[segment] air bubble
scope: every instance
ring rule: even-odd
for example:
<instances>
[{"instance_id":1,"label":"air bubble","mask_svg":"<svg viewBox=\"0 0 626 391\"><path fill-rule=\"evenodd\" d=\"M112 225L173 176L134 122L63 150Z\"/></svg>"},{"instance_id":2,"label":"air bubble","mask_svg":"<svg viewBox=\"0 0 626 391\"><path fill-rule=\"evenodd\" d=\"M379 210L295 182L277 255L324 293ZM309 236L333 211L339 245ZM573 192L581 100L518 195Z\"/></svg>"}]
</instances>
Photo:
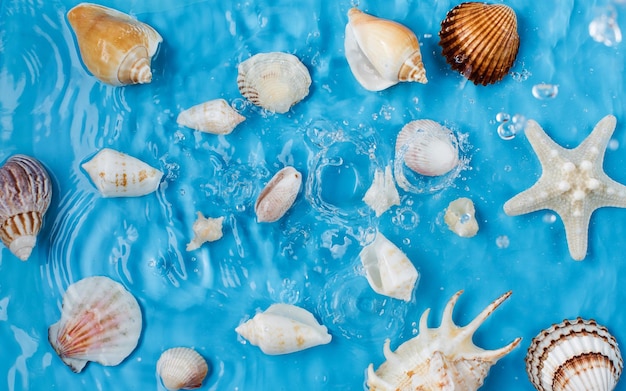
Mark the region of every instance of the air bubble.
<instances>
[{"instance_id":1,"label":"air bubble","mask_svg":"<svg viewBox=\"0 0 626 391\"><path fill-rule=\"evenodd\" d=\"M515 124L509 122L505 122L503 123L502 123L498 126L497 131L499 137L504 140L510 140L514 138L515 138L516 134L517 133Z\"/></svg>"},{"instance_id":2,"label":"air bubble","mask_svg":"<svg viewBox=\"0 0 626 391\"><path fill-rule=\"evenodd\" d=\"M501 249L504 249L508 247L510 243L509 237L505 235L501 235L496 238L496 246Z\"/></svg>"},{"instance_id":3,"label":"air bubble","mask_svg":"<svg viewBox=\"0 0 626 391\"><path fill-rule=\"evenodd\" d=\"M607 7L602 13L592 20L589 26L589 34L596 42L600 42L609 47L613 47L620 43L622 39L621 31L618 25L616 13L614 7Z\"/></svg>"},{"instance_id":4,"label":"air bubble","mask_svg":"<svg viewBox=\"0 0 626 391\"><path fill-rule=\"evenodd\" d=\"M511 118L509 114L505 112L500 112L496 114L496 121L499 122L506 122L510 120Z\"/></svg>"},{"instance_id":5,"label":"air bubble","mask_svg":"<svg viewBox=\"0 0 626 391\"><path fill-rule=\"evenodd\" d=\"M536 99L543 100L551 99L555 98L558 94L558 85L549 84L545 83L541 83L533 86L532 89L532 94Z\"/></svg>"},{"instance_id":6,"label":"air bubble","mask_svg":"<svg viewBox=\"0 0 626 391\"><path fill-rule=\"evenodd\" d=\"M551 224L555 222L556 222L556 215L555 215L551 213L547 213L543 216L542 220L544 223Z\"/></svg>"}]
</instances>

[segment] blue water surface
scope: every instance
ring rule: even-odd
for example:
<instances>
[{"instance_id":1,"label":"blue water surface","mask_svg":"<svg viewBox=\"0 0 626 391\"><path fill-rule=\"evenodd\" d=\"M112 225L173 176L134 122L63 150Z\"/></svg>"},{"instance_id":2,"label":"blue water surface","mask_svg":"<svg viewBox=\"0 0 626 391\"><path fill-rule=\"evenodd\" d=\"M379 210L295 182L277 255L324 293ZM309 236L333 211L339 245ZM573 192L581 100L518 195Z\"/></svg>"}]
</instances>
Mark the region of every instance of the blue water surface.
<instances>
[{"instance_id":1,"label":"blue water surface","mask_svg":"<svg viewBox=\"0 0 626 391\"><path fill-rule=\"evenodd\" d=\"M3 246L0 255L0 390L164 390L154 368L161 352L173 346L192 346L208 360L211 370L201 390L363 390L367 365L383 363L382 345L388 337L393 348L417 335L417 322L424 309L431 308L429 326L438 327L444 305L455 292L464 290L453 315L457 324L465 325L493 300L510 289L514 294L478 329L473 342L486 349L496 349L522 336L522 344L492 368L482 390L533 390L525 372L524 356L532 338L553 323L578 316L593 318L610 329L620 343L626 343L625 278L625 209L597 210L590 223L588 256L581 263L570 259L560 218L548 210L511 218L503 213L503 202L535 183L542 169L523 133L524 119L535 119L557 143L570 148L577 146L605 114L616 115L618 123L603 164L608 176L626 184L626 114L623 42L598 42L589 32L589 24L609 14L618 29L626 18L624 1L506 1L517 12L521 44L516 63L503 81L486 87L473 85L448 67L438 45L439 24L457 1L297 1L105 0L102 4L133 15L157 29L164 39L152 64L152 84L115 88L99 83L84 67L65 14L77 1L0 0L0 162L17 152L38 158L52 175L54 196L32 258L22 263ZM63 294L70 284L91 275L106 275L123 284L140 301L145 325L137 348L121 365L108 368L92 362L78 375L63 364L47 341L47 327L59 319ZM361 200L377 169L393 163L395 137L404 124L414 119L432 119L449 127L463 140L462 156L467 162L459 176L441 190L421 195L400 190L401 203L378 217ZM364 90L353 77L344 56L343 42L348 10L354 6L375 15L401 22L417 33L429 84L405 83L377 93ZM297 55L310 71L313 81L309 96L285 114L272 114L246 102L237 90L237 65L253 54L280 50ZM283 356L268 356L236 335L234 327L275 302L295 304L312 312L334 337L330 344ZM156 193L137 198L102 198L80 166L105 146L130 154L166 173ZM422 275L410 303L375 294L366 280L357 254L378 228L405 252ZM253 209L256 197L272 175L287 164L303 172L304 184L292 209L277 223L257 224ZM224 98L248 118L228 136L214 136L178 126L175 117L185 108L215 98ZM442 215L449 202L461 196L474 200L480 229L475 238L460 238L446 228ZM210 217L224 216L224 238L187 253L197 210ZM537 99L531 89L542 82L559 87L555 98Z\"/></svg>"}]
</instances>

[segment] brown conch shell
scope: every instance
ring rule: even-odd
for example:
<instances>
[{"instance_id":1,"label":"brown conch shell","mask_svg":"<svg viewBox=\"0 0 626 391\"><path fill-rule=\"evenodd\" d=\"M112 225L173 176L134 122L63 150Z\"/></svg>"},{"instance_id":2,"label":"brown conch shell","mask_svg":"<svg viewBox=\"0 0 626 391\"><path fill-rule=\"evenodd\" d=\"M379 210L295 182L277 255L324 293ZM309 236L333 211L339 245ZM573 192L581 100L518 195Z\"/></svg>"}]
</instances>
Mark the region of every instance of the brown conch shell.
<instances>
[{"instance_id":1,"label":"brown conch shell","mask_svg":"<svg viewBox=\"0 0 626 391\"><path fill-rule=\"evenodd\" d=\"M42 226L43 217L49 206L52 192L50 179L46 171L39 161L31 157L23 155L12 155L0 169L0 238L4 244L15 255L23 261L28 259L36 243L36 237Z\"/></svg>"},{"instance_id":2,"label":"brown conch shell","mask_svg":"<svg viewBox=\"0 0 626 391\"><path fill-rule=\"evenodd\" d=\"M503 4L487 4L479 2L465 2L451 9L441 24L441 29L439 33L440 40L439 44L443 49L442 53L453 69L461 73L476 85L480 84L485 85L494 83L502 79L507 73L513 64L517 55L520 43L517 28L517 18L513 9Z\"/></svg>"},{"instance_id":3,"label":"brown conch shell","mask_svg":"<svg viewBox=\"0 0 626 391\"><path fill-rule=\"evenodd\" d=\"M147 24L140 22L126 14L110 8L90 3L81 3L70 10L67 15L70 24L74 30L82 59L85 65L94 76L103 82L114 86L150 83L152 79L151 60L155 53L162 38L157 31Z\"/></svg>"}]
</instances>

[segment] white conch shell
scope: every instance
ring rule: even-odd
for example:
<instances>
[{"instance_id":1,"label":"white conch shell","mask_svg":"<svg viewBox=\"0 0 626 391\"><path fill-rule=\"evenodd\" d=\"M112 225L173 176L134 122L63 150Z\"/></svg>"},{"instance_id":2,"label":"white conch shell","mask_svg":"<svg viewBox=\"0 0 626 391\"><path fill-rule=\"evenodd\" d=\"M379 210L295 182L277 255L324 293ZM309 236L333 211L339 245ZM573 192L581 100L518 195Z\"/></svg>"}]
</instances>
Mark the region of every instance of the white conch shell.
<instances>
[{"instance_id":1,"label":"white conch shell","mask_svg":"<svg viewBox=\"0 0 626 391\"><path fill-rule=\"evenodd\" d=\"M23 155L12 155L0 169L0 238L5 246L16 256L23 261L28 259L36 243L37 236L42 226L43 217L50 204L52 192L51 181L45 169L37 159Z\"/></svg>"},{"instance_id":2,"label":"white conch shell","mask_svg":"<svg viewBox=\"0 0 626 391\"><path fill-rule=\"evenodd\" d=\"M308 70L297 57L291 54L280 52L258 53L239 64L237 81L239 89L242 95L254 104L267 110L279 113L286 113L290 108L308 95L311 82L311 78Z\"/></svg>"},{"instance_id":3,"label":"white conch shell","mask_svg":"<svg viewBox=\"0 0 626 391\"><path fill-rule=\"evenodd\" d=\"M274 222L281 218L293 204L301 187L302 179L302 175L294 168L290 166L286 166L275 174L263 189L256 200L255 207L258 222Z\"/></svg>"},{"instance_id":4,"label":"white conch shell","mask_svg":"<svg viewBox=\"0 0 626 391\"><path fill-rule=\"evenodd\" d=\"M404 163L412 170L422 175L429 176L438 176L446 174L459 164L459 156L457 140L453 132L435 121L422 119L409 122L402 128L397 137L395 147L396 157L403 156Z\"/></svg>"},{"instance_id":5,"label":"white conch shell","mask_svg":"<svg viewBox=\"0 0 626 391\"><path fill-rule=\"evenodd\" d=\"M61 359L76 373L80 372L89 361L97 362L106 366L118 365L134 350L138 342L142 328L142 314L136 299L120 284L103 275L85 278L69 286L63 297L62 312L60 320L49 327L48 332L49 341Z\"/></svg>"},{"instance_id":6,"label":"white conch shell","mask_svg":"<svg viewBox=\"0 0 626 391\"><path fill-rule=\"evenodd\" d=\"M444 222L448 225L449 229L461 237L471 237L475 236L479 229L477 221L475 217L475 208L471 199L465 197L461 197L449 203L444 215Z\"/></svg>"},{"instance_id":7,"label":"white conch shell","mask_svg":"<svg viewBox=\"0 0 626 391\"><path fill-rule=\"evenodd\" d=\"M393 21L380 18L364 13L356 8L351 8L348 13L349 20L346 26L344 43L345 49L345 55L351 70L358 82L366 89L372 91L383 90L402 81L427 83L426 73L423 65L418 40L414 33L405 26Z\"/></svg>"},{"instance_id":8,"label":"white conch shell","mask_svg":"<svg viewBox=\"0 0 626 391\"><path fill-rule=\"evenodd\" d=\"M372 184L363 197L363 201L373 209L377 217L381 215L393 205L400 205L400 199L399 194L396 188L391 168L391 166L387 165L384 172L377 168L374 175L374 179Z\"/></svg>"},{"instance_id":9,"label":"white conch shell","mask_svg":"<svg viewBox=\"0 0 626 391\"><path fill-rule=\"evenodd\" d=\"M393 353L390 348L390 340L385 340L384 353L386 360L374 373L373 364L368 367L367 382L370 391L411 391L418 390L475 391L481 386L492 365L515 348L522 339L518 338L508 345L496 350L484 350L474 345L472 341L473 334L489 315L506 299L511 295L509 291L493 302L485 309L469 324L463 327L456 326L452 319L453 309L462 291L460 291L453 296L445 307L440 328L429 328L427 324L429 309L424 312L420 320L418 336L404 343Z\"/></svg>"},{"instance_id":10,"label":"white conch shell","mask_svg":"<svg viewBox=\"0 0 626 391\"><path fill-rule=\"evenodd\" d=\"M157 362L156 369L159 376L160 376L164 386L170 391L174 391L182 389L193 389L200 388L208 373L208 365L205 359L197 352L193 349L184 347L171 348L163 352Z\"/></svg>"},{"instance_id":11,"label":"white conch shell","mask_svg":"<svg viewBox=\"0 0 626 391\"><path fill-rule=\"evenodd\" d=\"M192 229L194 233L194 237L191 242L187 244L186 249L188 251L196 250L204 243L219 240L223 235L222 229L224 217L212 218L206 218L201 212L197 212L197 219L194 223Z\"/></svg>"},{"instance_id":12,"label":"white conch shell","mask_svg":"<svg viewBox=\"0 0 626 391\"><path fill-rule=\"evenodd\" d=\"M92 181L103 197L129 197L142 196L155 191L158 187L163 174L162 172L138 159L123 153L108 148L104 148L99 152L89 161L83 164L82 167L89 175Z\"/></svg>"},{"instance_id":13,"label":"white conch shell","mask_svg":"<svg viewBox=\"0 0 626 391\"><path fill-rule=\"evenodd\" d=\"M122 12L99 5L88 3L81 3L70 10L67 15L69 21L75 33L82 60L90 72L102 82L115 86L131 84L148 83L152 81L151 61L162 39L158 32L148 25L137 20Z\"/></svg>"},{"instance_id":14,"label":"white conch shell","mask_svg":"<svg viewBox=\"0 0 626 391\"><path fill-rule=\"evenodd\" d=\"M215 99L194 106L180 113L177 118L177 124L190 128L212 134L225 135L231 133L237 125L246 119L229 105L225 99Z\"/></svg>"},{"instance_id":15,"label":"white conch shell","mask_svg":"<svg viewBox=\"0 0 626 391\"><path fill-rule=\"evenodd\" d=\"M623 360L616 340L609 332L606 327L599 325L593 320L587 320L580 318L573 320L565 320L559 324L555 324L543 331L532 340L526 358L526 367L529 378L537 390L542 391L611 391L615 389L623 369Z\"/></svg>"},{"instance_id":16,"label":"white conch shell","mask_svg":"<svg viewBox=\"0 0 626 391\"><path fill-rule=\"evenodd\" d=\"M319 324L311 313L304 309L290 304L272 304L266 311L257 314L251 319L237 327L235 331L254 345L259 347L265 354L272 355L286 354L299 351L316 346L329 343L332 338L325 326Z\"/></svg>"},{"instance_id":17,"label":"white conch shell","mask_svg":"<svg viewBox=\"0 0 626 391\"><path fill-rule=\"evenodd\" d=\"M394 244L384 236L381 232L377 232L374 241L362 249L359 255L365 270L367 279L374 292L406 301L411 301L411 296L418 278L419 274L415 267L405 254Z\"/></svg>"}]
</instances>

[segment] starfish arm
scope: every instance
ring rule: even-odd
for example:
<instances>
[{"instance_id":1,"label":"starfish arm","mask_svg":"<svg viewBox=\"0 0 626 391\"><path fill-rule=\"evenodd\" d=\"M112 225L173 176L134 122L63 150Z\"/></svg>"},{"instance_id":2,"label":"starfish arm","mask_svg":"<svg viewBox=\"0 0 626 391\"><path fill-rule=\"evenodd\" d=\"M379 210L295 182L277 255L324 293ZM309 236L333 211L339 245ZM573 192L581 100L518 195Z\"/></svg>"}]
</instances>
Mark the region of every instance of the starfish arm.
<instances>
[{"instance_id":1,"label":"starfish arm","mask_svg":"<svg viewBox=\"0 0 626 391\"><path fill-rule=\"evenodd\" d=\"M587 211L581 215L575 216L570 213L559 213L565 227L566 239L570 255L574 260L579 261L584 259L587 253L588 241L588 230L591 214L593 210Z\"/></svg>"},{"instance_id":2,"label":"starfish arm","mask_svg":"<svg viewBox=\"0 0 626 391\"><path fill-rule=\"evenodd\" d=\"M546 186L540 181L526 190L514 196L505 203L503 208L506 214L510 216L513 216L525 214L544 209L552 209L550 206L553 202L551 198L547 196ZM545 194L545 197L540 198L539 194Z\"/></svg>"},{"instance_id":3,"label":"starfish arm","mask_svg":"<svg viewBox=\"0 0 626 391\"><path fill-rule=\"evenodd\" d=\"M532 147L540 161L544 173L548 168L547 166L551 157L558 153L561 154L567 150L556 143L551 139L537 122L533 120L528 120L525 130L525 134Z\"/></svg>"},{"instance_id":4,"label":"starfish arm","mask_svg":"<svg viewBox=\"0 0 626 391\"><path fill-rule=\"evenodd\" d=\"M603 185L602 191L596 192L594 194L594 205L596 208L605 207L613 207L626 208L626 186L613 180L604 174L600 175L600 180Z\"/></svg>"},{"instance_id":5,"label":"starfish arm","mask_svg":"<svg viewBox=\"0 0 626 391\"><path fill-rule=\"evenodd\" d=\"M586 160L602 162L603 160L605 151L610 139L614 132L616 125L616 117L612 115L607 115L598 122L590 134L583 141L579 146L574 149L574 153L580 153L581 158Z\"/></svg>"}]
</instances>

